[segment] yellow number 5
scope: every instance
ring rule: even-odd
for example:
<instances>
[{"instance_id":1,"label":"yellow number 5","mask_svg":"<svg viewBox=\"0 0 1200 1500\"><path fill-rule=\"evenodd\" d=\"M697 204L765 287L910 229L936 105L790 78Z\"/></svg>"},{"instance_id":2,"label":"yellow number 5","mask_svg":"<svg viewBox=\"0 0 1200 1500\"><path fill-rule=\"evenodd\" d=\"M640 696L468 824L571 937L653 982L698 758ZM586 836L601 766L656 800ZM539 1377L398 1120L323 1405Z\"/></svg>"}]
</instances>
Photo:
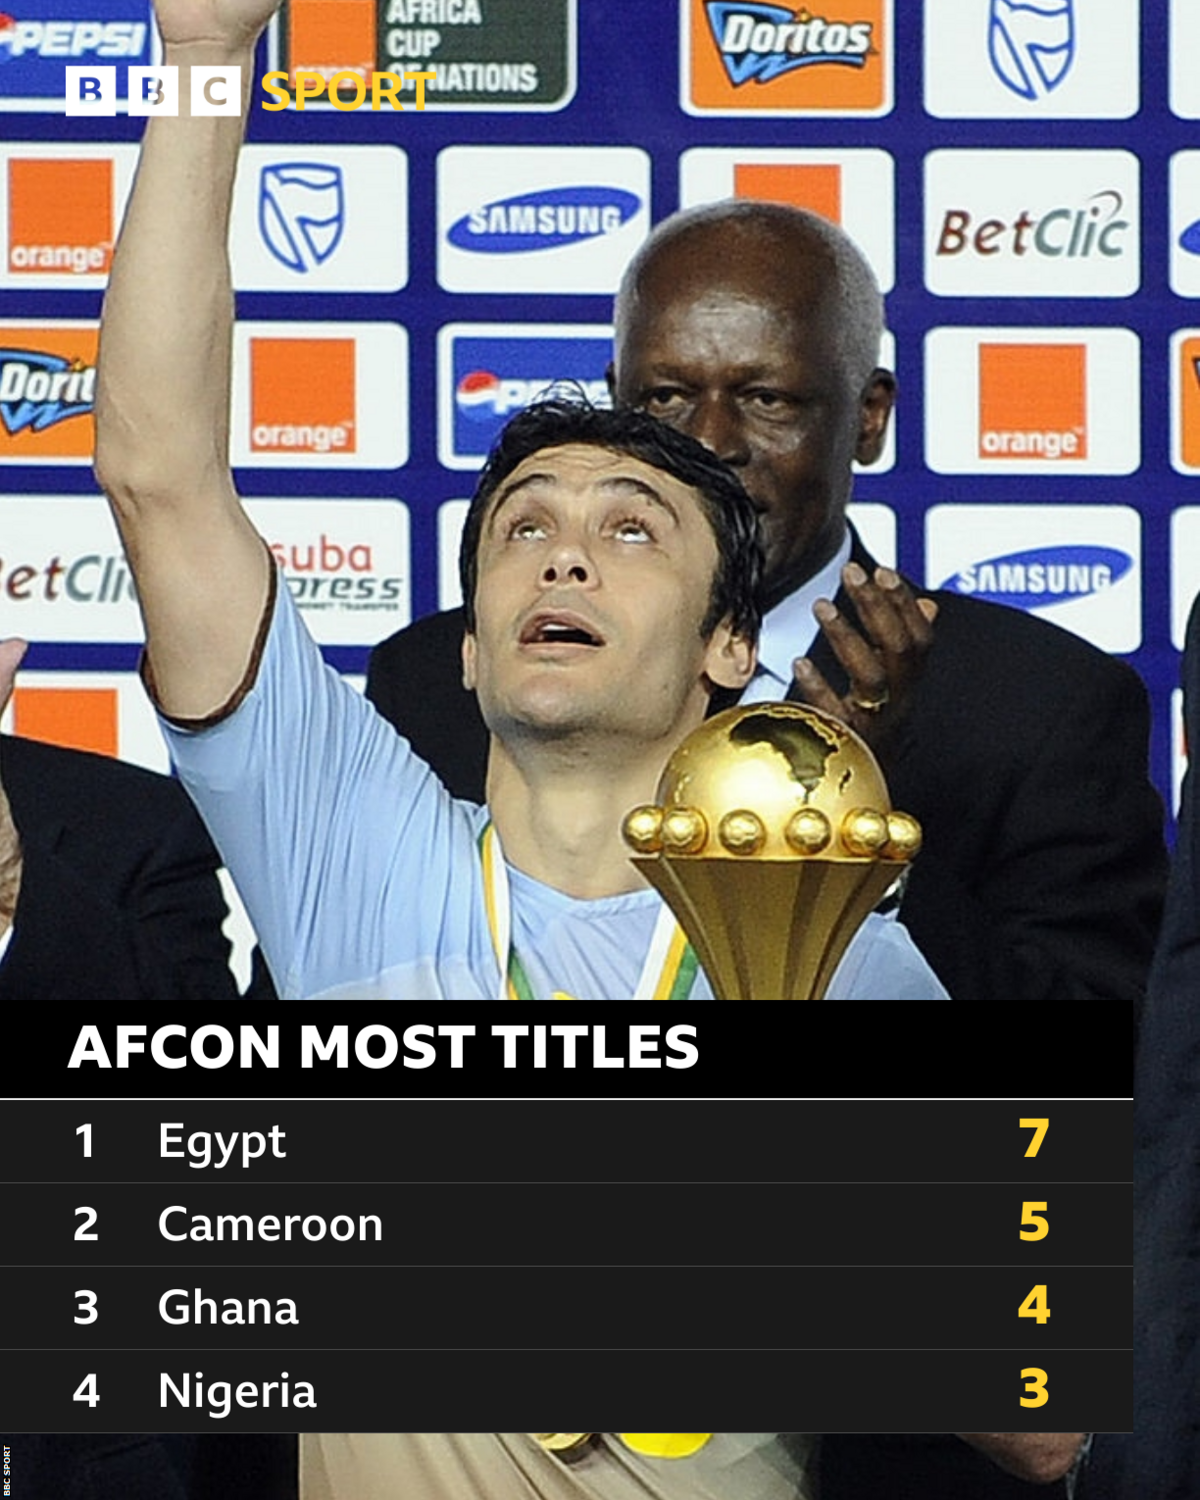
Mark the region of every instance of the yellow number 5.
<instances>
[{"instance_id":1,"label":"yellow number 5","mask_svg":"<svg viewBox=\"0 0 1200 1500\"><path fill-rule=\"evenodd\" d=\"M1048 1209L1047 1201L1040 1202L1024 1202L1022 1206L1022 1215L1021 1224L1030 1227L1020 1229L1020 1238L1029 1241L1040 1240L1048 1235L1048 1221L1043 1214L1035 1211Z\"/></svg>"}]
</instances>

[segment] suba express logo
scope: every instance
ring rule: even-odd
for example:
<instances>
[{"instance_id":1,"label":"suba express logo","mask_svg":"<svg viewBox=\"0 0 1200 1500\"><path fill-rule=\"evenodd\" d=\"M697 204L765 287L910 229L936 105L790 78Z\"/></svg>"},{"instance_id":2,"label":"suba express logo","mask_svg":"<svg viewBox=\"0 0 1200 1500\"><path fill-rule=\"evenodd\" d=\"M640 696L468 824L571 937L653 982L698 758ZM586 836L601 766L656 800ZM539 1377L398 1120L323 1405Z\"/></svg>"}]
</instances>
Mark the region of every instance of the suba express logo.
<instances>
[{"instance_id":1,"label":"suba express logo","mask_svg":"<svg viewBox=\"0 0 1200 1500\"><path fill-rule=\"evenodd\" d=\"M706 12L711 32L730 82L736 87L751 82L762 84L806 66L835 64L862 69L872 50L873 27L871 21L832 22L801 7L796 11L776 5L734 0L707 0Z\"/></svg>"},{"instance_id":2,"label":"suba express logo","mask_svg":"<svg viewBox=\"0 0 1200 1500\"><path fill-rule=\"evenodd\" d=\"M1103 592L1121 580L1134 566L1131 556L1115 548L1081 544L1027 549L974 563L953 574L940 585L942 589L1012 607L1034 609Z\"/></svg>"},{"instance_id":3,"label":"suba express logo","mask_svg":"<svg viewBox=\"0 0 1200 1500\"><path fill-rule=\"evenodd\" d=\"M591 240L618 231L642 206L637 194L613 187L580 185L539 190L484 204L458 219L447 232L450 243L461 250L492 254L522 253Z\"/></svg>"}]
</instances>

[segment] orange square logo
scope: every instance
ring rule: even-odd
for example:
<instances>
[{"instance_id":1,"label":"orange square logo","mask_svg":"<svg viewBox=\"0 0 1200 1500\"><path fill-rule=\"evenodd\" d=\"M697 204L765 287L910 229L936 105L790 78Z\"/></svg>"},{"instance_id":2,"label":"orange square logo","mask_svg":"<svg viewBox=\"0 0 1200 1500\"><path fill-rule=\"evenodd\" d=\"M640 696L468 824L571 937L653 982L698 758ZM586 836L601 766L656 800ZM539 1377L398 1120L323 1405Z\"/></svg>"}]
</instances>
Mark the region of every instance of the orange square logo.
<instances>
[{"instance_id":1,"label":"orange square logo","mask_svg":"<svg viewBox=\"0 0 1200 1500\"><path fill-rule=\"evenodd\" d=\"M93 407L97 342L97 328L0 327L0 461L13 462L49 459L90 459L94 448Z\"/></svg>"},{"instance_id":2,"label":"orange square logo","mask_svg":"<svg viewBox=\"0 0 1200 1500\"><path fill-rule=\"evenodd\" d=\"M979 345L979 458L1079 460L1088 457L1086 380L1087 350L1083 344L1019 345L985 343Z\"/></svg>"},{"instance_id":3,"label":"orange square logo","mask_svg":"<svg viewBox=\"0 0 1200 1500\"><path fill-rule=\"evenodd\" d=\"M789 165L745 164L739 163L734 166L734 193L736 197L778 203L810 210L836 223L841 224L841 167L833 164Z\"/></svg>"},{"instance_id":4,"label":"orange square logo","mask_svg":"<svg viewBox=\"0 0 1200 1500\"><path fill-rule=\"evenodd\" d=\"M8 163L8 271L18 274L107 274L111 262L113 235L113 163L103 159L73 160L67 159L13 158Z\"/></svg>"},{"instance_id":5,"label":"orange square logo","mask_svg":"<svg viewBox=\"0 0 1200 1500\"><path fill-rule=\"evenodd\" d=\"M825 7L792 7L755 0L682 0L689 10L687 20L690 54L688 98L693 109L725 112L782 112L881 113L888 105L888 70L885 49L891 42L885 35L888 0L830 1Z\"/></svg>"},{"instance_id":6,"label":"orange square logo","mask_svg":"<svg viewBox=\"0 0 1200 1500\"><path fill-rule=\"evenodd\" d=\"M351 338L251 338L250 347L251 451L270 453L355 453L355 341Z\"/></svg>"},{"instance_id":7,"label":"orange square logo","mask_svg":"<svg viewBox=\"0 0 1200 1500\"><path fill-rule=\"evenodd\" d=\"M1181 339L1179 350L1180 367L1179 371L1181 462L1189 468L1200 469L1200 336Z\"/></svg>"},{"instance_id":8,"label":"orange square logo","mask_svg":"<svg viewBox=\"0 0 1200 1500\"><path fill-rule=\"evenodd\" d=\"M289 0L287 20L289 81L294 83L297 70L316 72L328 78L338 71L350 71L370 80L377 68L377 0Z\"/></svg>"},{"instance_id":9,"label":"orange square logo","mask_svg":"<svg viewBox=\"0 0 1200 1500\"><path fill-rule=\"evenodd\" d=\"M19 736L66 747L115 756L118 748L118 693L116 688L34 688L17 686L13 695L13 730Z\"/></svg>"}]
</instances>

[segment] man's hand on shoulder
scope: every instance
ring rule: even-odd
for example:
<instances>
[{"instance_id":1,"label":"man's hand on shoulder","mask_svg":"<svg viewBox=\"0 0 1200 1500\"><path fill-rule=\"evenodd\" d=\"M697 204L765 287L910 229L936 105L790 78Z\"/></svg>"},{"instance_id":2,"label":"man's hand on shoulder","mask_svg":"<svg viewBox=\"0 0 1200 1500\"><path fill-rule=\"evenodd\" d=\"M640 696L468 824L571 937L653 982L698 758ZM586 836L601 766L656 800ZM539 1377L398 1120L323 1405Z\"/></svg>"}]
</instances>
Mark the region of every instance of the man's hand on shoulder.
<instances>
[{"instance_id":1,"label":"man's hand on shoulder","mask_svg":"<svg viewBox=\"0 0 1200 1500\"><path fill-rule=\"evenodd\" d=\"M0 775L0 934L7 930L13 920L19 893L22 862L19 836ZM27 642L16 638L0 641L0 713L6 707L13 690L16 672L26 651Z\"/></svg>"},{"instance_id":2,"label":"man's hand on shoulder","mask_svg":"<svg viewBox=\"0 0 1200 1500\"><path fill-rule=\"evenodd\" d=\"M893 569L878 568L871 579L857 563L851 562L842 571L842 582L858 616L862 631L855 628L830 600L818 600L813 610L818 623L850 681L845 696L840 698L809 658L799 658L794 664L796 682L804 701L845 721L877 752L885 751L902 725L933 640L937 608L935 600L917 595Z\"/></svg>"}]
</instances>

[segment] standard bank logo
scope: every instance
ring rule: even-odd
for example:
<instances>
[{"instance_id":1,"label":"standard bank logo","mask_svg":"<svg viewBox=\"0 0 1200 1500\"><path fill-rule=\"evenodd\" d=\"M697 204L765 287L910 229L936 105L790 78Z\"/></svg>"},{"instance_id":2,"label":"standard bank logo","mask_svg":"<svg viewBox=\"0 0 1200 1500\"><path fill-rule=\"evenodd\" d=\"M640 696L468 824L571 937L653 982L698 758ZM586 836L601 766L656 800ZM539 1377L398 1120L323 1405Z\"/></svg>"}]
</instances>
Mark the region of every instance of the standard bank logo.
<instances>
[{"instance_id":1,"label":"standard bank logo","mask_svg":"<svg viewBox=\"0 0 1200 1500\"><path fill-rule=\"evenodd\" d=\"M47 109L61 114L63 106L64 64L151 64L155 37L146 0L93 0L81 5L78 0L24 0L18 11L0 13L0 109Z\"/></svg>"},{"instance_id":2,"label":"standard bank logo","mask_svg":"<svg viewBox=\"0 0 1200 1500\"><path fill-rule=\"evenodd\" d=\"M291 162L263 166L259 183L259 225L263 241L277 261L303 275L328 260L342 239L345 214L342 171L337 165L309 162Z\"/></svg>"},{"instance_id":3,"label":"standard bank logo","mask_svg":"<svg viewBox=\"0 0 1200 1500\"><path fill-rule=\"evenodd\" d=\"M444 290L477 292L612 293L624 267L649 228L649 157L637 147L448 147L438 154L438 278Z\"/></svg>"},{"instance_id":4,"label":"standard bank logo","mask_svg":"<svg viewBox=\"0 0 1200 1500\"><path fill-rule=\"evenodd\" d=\"M443 327L439 336L439 461L447 468L477 471L507 419L558 384L579 389L594 405L609 405L605 373L611 354L611 329L600 325L529 325L516 330L507 325L459 325Z\"/></svg>"},{"instance_id":5,"label":"standard bank logo","mask_svg":"<svg viewBox=\"0 0 1200 1500\"><path fill-rule=\"evenodd\" d=\"M1107 119L1131 117L1139 109L1139 57L1142 27L1140 0L926 0L923 7L925 105L930 114L944 118L990 118Z\"/></svg>"},{"instance_id":6,"label":"standard bank logo","mask_svg":"<svg viewBox=\"0 0 1200 1500\"><path fill-rule=\"evenodd\" d=\"M1021 4L1008 0L991 0L988 45L992 65L999 79L1016 94L1031 100L1045 96L1062 83L1074 61L1075 39L1073 0L1022 0Z\"/></svg>"},{"instance_id":7,"label":"standard bank logo","mask_svg":"<svg viewBox=\"0 0 1200 1500\"><path fill-rule=\"evenodd\" d=\"M1064 506L1008 504L983 506L949 504L932 507L927 517L927 578L934 586L969 597L1036 613L1087 638L1106 651L1128 651L1140 646L1140 518L1131 507L1091 505Z\"/></svg>"}]
</instances>

